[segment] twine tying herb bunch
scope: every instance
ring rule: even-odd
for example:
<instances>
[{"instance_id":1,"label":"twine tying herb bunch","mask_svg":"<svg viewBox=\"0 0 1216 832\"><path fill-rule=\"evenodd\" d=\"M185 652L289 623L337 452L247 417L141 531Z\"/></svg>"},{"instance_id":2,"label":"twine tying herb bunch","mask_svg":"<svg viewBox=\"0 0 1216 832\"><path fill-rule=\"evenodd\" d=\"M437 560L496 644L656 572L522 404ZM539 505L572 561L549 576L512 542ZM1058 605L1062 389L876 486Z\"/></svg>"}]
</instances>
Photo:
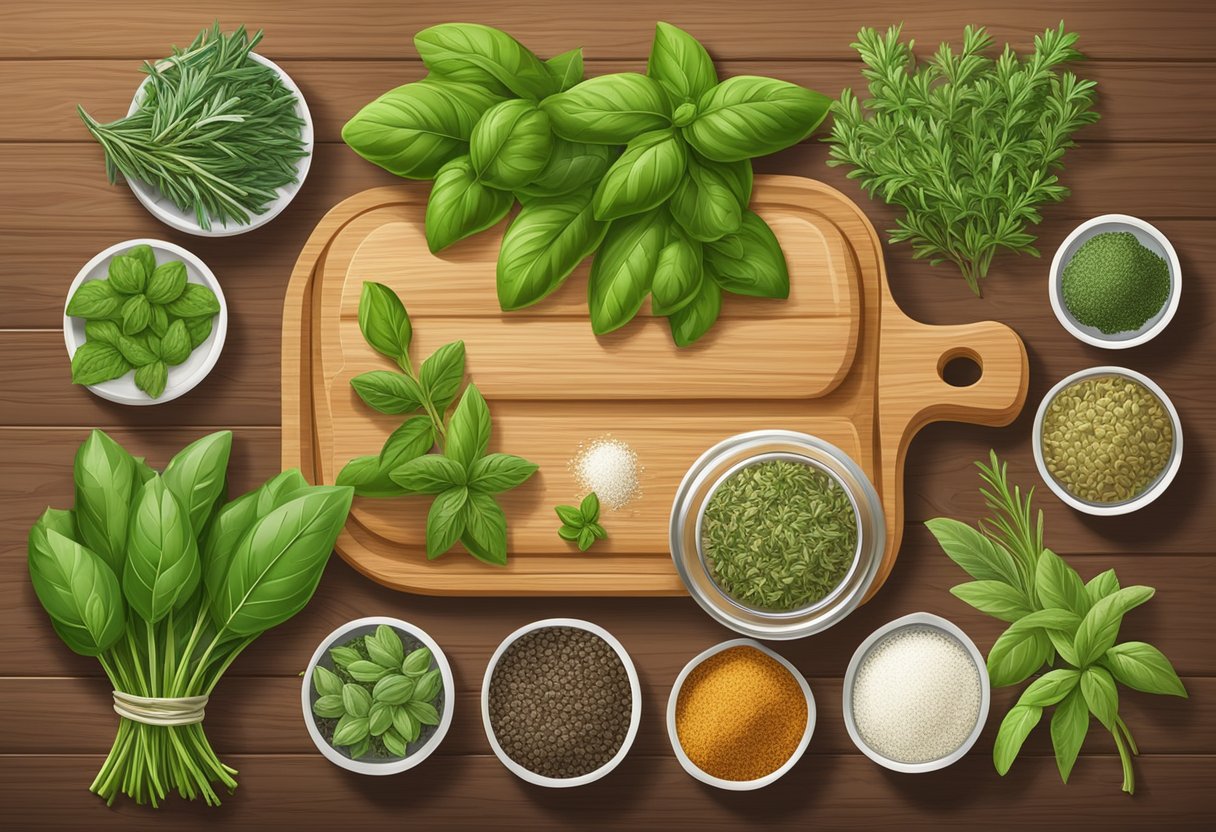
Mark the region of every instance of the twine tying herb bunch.
<instances>
[{"instance_id":1,"label":"twine tying herb bunch","mask_svg":"<svg viewBox=\"0 0 1216 832\"><path fill-rule=\"evenodd\" d=\"M296 162L306 154L302 139L303 120L297 115L297 99L273 69L250 59L249 54L262 37L260 30L250 38L243 27L225 36L217 25L201 32L185 51L175 47L172 55L156 63L145 63L143 69L149 78L135 113L107 124L100 124L80 106L76 109L88 129L105 150L107 174L112 184L119 174L149 184L181 210L193 210L201 228L210 229L212 222L248 224L251 214L263 214L279 188L297 181Z\"/></svg>"}]
</instances>

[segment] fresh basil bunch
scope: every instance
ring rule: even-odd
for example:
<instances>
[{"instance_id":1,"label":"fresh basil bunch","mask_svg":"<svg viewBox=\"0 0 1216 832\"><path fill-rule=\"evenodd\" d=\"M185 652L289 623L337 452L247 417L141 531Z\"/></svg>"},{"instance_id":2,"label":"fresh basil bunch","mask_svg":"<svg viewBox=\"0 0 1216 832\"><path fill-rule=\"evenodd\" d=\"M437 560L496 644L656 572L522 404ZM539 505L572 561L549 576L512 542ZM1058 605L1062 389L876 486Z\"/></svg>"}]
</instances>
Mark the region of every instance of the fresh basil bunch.
<instances>
[{"instance_id":1,"label":"fresh basil bunch","mask_svg":"<svg viewBox=\"0 0 1216 832\"><path fill-rule=\"evenodd\" d=\"M391 289L379 283L364 282L359 308L359 325L368 344L397 363L402 373L383 370L362 373L351 380L352 387L365 403L383 414L414 414L389 436L379 454L354 458L338 474L337 484L353 486L358 496L389 497L404 495L435 495L426 523L426 550L429 560L443 555L458 541L474 557L489 564L504 565L507 561L506 516L494 496L524 483L537 469L536 465L512 454L486 453L491 433L491 419L488 406L475 385L467 385L450 417L444 416L461 391L465 366L464 342L458 341L442 346L415 370L409 354L413 328L403 303Z\"/></svg>"},{"instance_id":2,"label":"fresh basil bunch","mask_svg":"<svg viewBox=\"0 0 1216 832\"><path fill-rule=\"evenodd\" d=\"M717 320L724 292L771 298L788 297L789 279L784 257L772 230L748 208L752 186L751 158L783 149L805 139L826 116L829 98L785 81L742 75L720 82L705 47L684 31L665 23L658 23L646 74L625 72L584 80L581 49L544 61L502 31L481 25L452 23L420 31L414 42L430 73L425 80L393 89L363 108L343 129L343 140L363 157L402 177L435 180L424 221L428 245L435 253L504 219L518 199L523 206L503 235L497 267L498 299L504 311L535 305L559 287L585 258L595 253L588 291L591 322L597 335L613 331L634 318L650 295L654 313L668 317L675 342L683 347L699 339Z\"/></svg>"},{"instance_id":3,"label":"fresh basil bunch","mask_svg":"<svg viewBox=\"0 0 1216 832\"><path fill-rule=\"evenodd\" d=\"M1155 590L1146 586L1121 587L1113 568L1085 582L1062 558L1043 546L1042 517L1031 514L1032 491L1023 496L1019 488L1009 486L1005 468L992 451L989 464L977 463L986 487L980 490L995 517L976 528L941 517L925 523L947 555L976 580L953 587L951 593L980 611L1011 624L988 652L987 669L993 687L1018 685L1048 665L1055 668L1037 678L1023 692L1000 726L993 752L995 766L1002 776L1008 771L1031 730L1039 723L1046 708L1054 706L1050 730L1060 775L1066 783L1088 731L1091 714L1112 734L1123 765L1123 791L1135 792L1131 756L1139 753L1129 729L1119 714L1118 682L1136 691L1185 697L1187 692L1168 659L1156 648L1144 642L1116 642L1124 614L1151 599Z\"/></svg>"}]
</instances>

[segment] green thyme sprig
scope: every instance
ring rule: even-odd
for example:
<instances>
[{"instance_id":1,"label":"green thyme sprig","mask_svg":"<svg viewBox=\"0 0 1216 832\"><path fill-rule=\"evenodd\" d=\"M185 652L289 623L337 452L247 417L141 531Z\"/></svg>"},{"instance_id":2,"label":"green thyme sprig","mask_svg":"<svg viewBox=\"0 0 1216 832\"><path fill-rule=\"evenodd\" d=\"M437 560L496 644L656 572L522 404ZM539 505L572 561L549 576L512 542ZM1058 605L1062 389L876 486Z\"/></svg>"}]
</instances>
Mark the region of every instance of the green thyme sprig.
<instances>
[{"instance_id":1,"label":"green thyme sprig","mask_svg":"<svg viewBox=\"0 0 1216 832\"><path fill-rule=\"evenodd\" d=\"M600 502L598 497L593 491L583 499L579 507L560 505L555 507L555 512L562 522L562 526L558 530L558 535L563 539L576 543L580 551L586 552L596 541L607 537L606 531L599 522L600 512Z\"/></svg>"}]
</instances>

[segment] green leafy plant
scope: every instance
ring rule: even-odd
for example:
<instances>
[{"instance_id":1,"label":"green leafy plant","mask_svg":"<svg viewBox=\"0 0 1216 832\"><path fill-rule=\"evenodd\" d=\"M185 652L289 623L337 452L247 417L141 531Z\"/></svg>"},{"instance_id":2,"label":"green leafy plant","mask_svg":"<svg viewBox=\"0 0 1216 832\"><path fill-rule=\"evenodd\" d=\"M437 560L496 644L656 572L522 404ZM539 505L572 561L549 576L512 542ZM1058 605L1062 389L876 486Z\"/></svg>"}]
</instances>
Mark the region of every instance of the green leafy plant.
<instances>
[{"instance_id":1,"label":"green leafy plant","mask_svg":"<svg viewBox=\"0 0 1216 832\"><path fill-rule=\"evenodd\" d=\"M75 653L97 657L114 691L137 696L173 699L209 696L228 667L257 636L296 615L312 597L354 496L350 488L310 486L297 469L285 472L232 501L225 498L232 434L226 431L205 436L181 450L160 474L101 431L93 431L74 458L75 504L72 510L47 509L29 531L28 566L33 588L59 636ZM123 717L111 750L90 789L111 804L120 792L141 803L159 804L173 788L184 797L219 804L214 783L234 790L236 771L218 760L200 724L153 725Z\"/></svg>"},{"instance_id":2,"label":"green leafy plant","mask_svg":"<svg viewBox=\"0 0 1216 832\"><path fill-rule=\"evenodd\" d=\"M426 552L429 559L440 557L458 541L469 554L483 562L503 566L507 561L506 516L494 496L525 483L538 467L520 457L502 453L487 453L492 424L488 406L475 385L469 384L461 395L465 364L464 344L461 340L444 345L415 368L408 353L413 330L405 306L393 291L380 283L364 282L359 307L359 324L367 344L395 361L401 373L384 370L362 373L351 380L355 391L370 407L385 414L413 414L389 436L378 455L355 458L342 468L336 483L353 487L357 495L369 497L393 497L403 495L434 495L426 525ZM448 416L447 412L459 394L459 402Z\"/></svg>"},{"instance_id":3,"label":"green leafy plant","mask_svg":"<svg viewBox=\"0 0 1216 832\"><path fill-rule=\"evenodd\" d=\"M343 140L363 157L403 177L435 180L424 219L427 243L434 253L500 222L518 200L523 205L503 235L497 267L497 294L502 310L520 310L555 292L586 257L595 255L587 295L595 334L606 334L628 323L652 295L651 310L668 318L674 342L683 348L701 338L717 321L724 292L771 298L787 298L790 278L777 238L760 217L748 210L752 187L751 158L782 150L806 138L826 116L829 98L785 81L747 75L720 81L708 53L694 37L667 23L658 23L646 73L624 72L584 80L581 49L543 61L504 32L478 24L448 23L420 31L414 43L430 74L422 81L395 88L364 107L343 129Z\"/></svg>"},{"instance_id":4,"label":"green leafy plant","mask_svg":"<svg viewBox=\"0 0 1216 832\"><path fill-rule=\"evenodd\" d=\"M1025 494L1008 483L1006 468L992 451L988 465L977 463L985 486L981 490L992 516L976 528L944 517L926 523L946 554L975 580L953 587L951 593L980 611L1011 624L988 651L987 670L993 687L1021 684L1047 665L1054 668L1034 679L1002 721L993 750L994 766L1004 776L1046 708L1054 707L1049 729L1061 778L1067 782L1089 728L1091 714L1112 735L1123 766L1123 791L1134 793L1132 758L1139 750L1119 712L1118 683L1137 691L1186 697L1186 690L1167 658L1154 646L1136 641L1117 643L1123 615L1152 598L1155 590L1146 586L1121 587L1113 568L1084 583L1075 570L1043 544L1042 515L1031 512L1032 490Z\"/></svg>"},{"instance_id":5,"label":"green leafy plant","mask_svg":"<svg viewBox=\"0 0 1216 832\"><path fill-rule=\"evenodd\" d=\"M993 42L982 27L966 27L960 51L943 42L930 62L920 65L912 53L913 43L900 41L901 26L892 26L883 36L870 27L861 29L853 46L863 58L870 97L862 102L847 88L832 106L833 122L829 165L848 165L864 190L905 211L889 232L891 243L910 242L917 258L928 257L933 264L954 262L975 294L1000 248L1039 256L1026 226L1040 222L1039 205L1063 200L1069 193L1055 174L1076 130L1099 119L1093 110L1095 83L1056 68L1083 56L1075 47L1078 35L1066 32L1062 24L1035 37L1033 54L1021 60L1008 45L995 61L986 55Z\"/></svg>"},{"instance_id":6,"label":"green leafy plant","mask_svg":"<svg viewBox=\"0 0 1216 832\"><path fill-rule=\"evenodd\" d=\"M159 398L167 383L168 367L180 364L211 335L214 317L221 310L217 296L206 286L189 283L185 266L180 260L157 265L152 248L141 244L110 260L107 278L83 282L68 300L66 315L84 319L86 339L72 357L72 383L90 386L118 378L134 370L134 383L152 398Z\"/></svg>"},{"instance_id":7,"label":"green leafy plant","mask_svg":"<svg viewBox=\"0 0 1216 832\"><path fill-rule=\"evenodd\" d=\"M444 689L441 671L435 667L431 650L421 646L406 653L404 640L393 628L379 624L374 633L352 640L329 650L334 670L317 664L313 673L313 687L317 695L312 707L323 735L336 747L345 748L352 760L367 756L400 758L406 756L408 745L418 741L425 726L439 725L440 714L434 702Z\"/></svg>"},{"instance_id":8,"label":"green leafy plant","mask_svg":"<svg viewBox=\"0 0 1216 832\"><path fill-rule=\"evenodd\" d=\"M606 531L599 522L600 512L600 502L597 495L593 491L583 499L578 507L566 505L555 506L555 511L562 524L558 530L558 534L562 539L573 542L577 545L580 551L586 552L596 541L607 537Z\"/></svg>"}]
</instances>

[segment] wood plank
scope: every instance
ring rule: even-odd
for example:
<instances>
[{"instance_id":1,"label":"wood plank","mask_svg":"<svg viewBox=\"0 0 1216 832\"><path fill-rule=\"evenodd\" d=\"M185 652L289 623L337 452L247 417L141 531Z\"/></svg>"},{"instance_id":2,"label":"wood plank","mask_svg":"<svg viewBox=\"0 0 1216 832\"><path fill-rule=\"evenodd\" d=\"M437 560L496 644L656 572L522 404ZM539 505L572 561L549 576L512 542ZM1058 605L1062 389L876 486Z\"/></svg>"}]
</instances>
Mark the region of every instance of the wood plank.
<instances>
[{"instance_id":1,"label":"wood plank","mask_svg":"<svg viewBox=\"0 0 1216 832\"><path fill-rule=\"evenodd\" d=\"M431 757L418 770L395 777L362 777L340 770L319 756L234 756L227 760L239 770L239 789L217 809L173 799L156 812L122 801L107 810L86 790L103 758L98 755L0 757L0 802L14 828L40 827L140 830L205 830L219 823L231 830L347 828L351 825L399 825L405 815L412 827L428 829L484 829L491 818L494 829L532 831L538 828L639 828L735 830L746 824L762 824L765 829L805 830L809 819L842 827L924 830L993 828L994 817L1006 828L1055 828L1066 817L1069 829L1102 830L1157 828L1203 828L1210 819L1210 782L1216 774L1216 756L1148 756L1137 759L1137 792L1134 799L1121 795L1118 757L1106 756L1079 761L1067 786L1061 784L1054 765L1046 760L1022 760L1002 779L988 766L967 764L913 777L880 771L869 759L855 755L805 758L791 773L759 794L720 792L695 782L672 757L630 756L603 781L578 789L548 790L525 786L492 757Z\"/></svg>"},{"instance_id":2,"label":"wood plank","mask_svg":"<svg viewBox=\"0 0 1216 832\"><path fill-rule=\"evenodd\" d=\"M108 685L96 678L0 678L0 701L23 702L23 719L14 721L0 737L0 754L105 754L110 750L118 720L112 709ZM226 678L208 704L205 725L209 741L222 758L237 754L310 753L316 752L302 721L299 678L258 676ZM1120 713L1133 732L1143 754L1205 754L1216 745L1216 677L1184 678L1190 700L1122 691ZM808 680L816 699L817 723L808 755L856 754L841 717L842 678L815 677ZM480 680L467 678L458 693L451 730L435 753L446 756L490 754L480 714ZM641 725L630 755L666 756L672 753L665 725L666 707L674 675L656 678L650 673L644 683ZM1020 687L995 690L987 725L971 754L977 767L987 763L1000 721L1021 693ZM1042 728L1031 735L1021 753L1029 758L1053 755L1049 732ZM1099 728L1086 743L1086 754L1113 753L1113 742ZM46 724L56 724L56 731L47 731ZM1046 764L1038 759L1030 765Z\"/></svg>"},{"instance_id":3,"label":"wood plank","mask_svg":"<svg viewBox=\"0 0 1216 832\"><path fill-rule=\"evenodd\" d=\"M267 30L264 52L271 58L390 58L412 53L410 38L425 26L453 20L471 20L503 28L544 57L582 45L592 57L643 57L648 53L655 20L667 20L687 28L718 57L788 59L812 57L847 58L859 25L883 27L907 18L908 9L886 0L858 0L845 6L792 5L782 0L754 0L743 13L733 0L704 0L694 10L676 0L624 0L613 5L610 16L593 4L571 4L558 16L544 3L492 5L472 0L422 0L406 5L364 0L350 0L339 9L320 0L252 6L240 0L213 0L205 17L188 4L166 6L150 0L115 0L106 6L106 16L115 26L79 25L95 15L95 7L81 0L51 4L24 0L7 3L0 33L0 57L99 57L160 58L170 43L186 44L212 18L228 29L240 24ZM1216 23L1213 7L1184 0L1166 0L1147 6L1134 0L1077 0L1066 12L1068 28L1082 33L1081 47L1090 57L1211 59L1209 32ZM904 32L929 47L944 39L959 41L964 24L985 23L998 43L1008 39L1020 50L1062 15L1058 4L994 0L979 11L962 5L920 6Z\"/></svg>"},{"instance_id":4,"label":"wood plank","mask_svg":"<svg viewBox=\"0 0 1216 832\"><path fill-rule=\"evenodd\" d=\"M1082 141L1216 141L1216 114L1209 108L1194 106L1209 91L1209 80L1216 68L1211 63L1134 62L1093 60L1076 67L1077 73L1098 83L1100 122L1077 133ZM70 60L0 61L0 86L9 90L8 116L0 126L0 141L90 141L75 111L77 102L103 122L124 115L140 77L140 60ZM427 71L409 49L410 55L390 60L346 61L291 59L280 64L303 91L310 108L318 141L337 142L343 124L368 102L392 87L420 79ZM836 98L842 88L862 89L861 60L719 61L720 77L750 74L786 79ZM585 63L588 77L622 71L641 71L643 60L591 58Z\"/></svg>"}]
</instances>

